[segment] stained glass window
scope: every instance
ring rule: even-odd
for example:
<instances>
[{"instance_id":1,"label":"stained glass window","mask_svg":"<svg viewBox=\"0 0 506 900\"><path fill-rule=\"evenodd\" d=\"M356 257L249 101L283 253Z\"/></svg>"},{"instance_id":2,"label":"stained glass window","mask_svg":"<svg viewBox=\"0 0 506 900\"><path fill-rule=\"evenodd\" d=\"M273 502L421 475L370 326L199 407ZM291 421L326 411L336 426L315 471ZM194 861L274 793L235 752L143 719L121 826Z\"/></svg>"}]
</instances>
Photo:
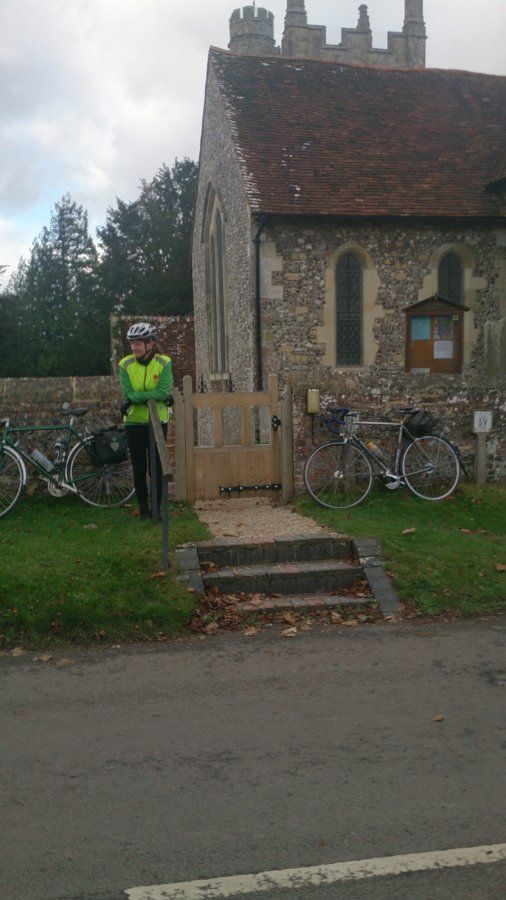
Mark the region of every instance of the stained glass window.
<instances>
[{"instance_id":1,"label":"stained glass window","mask_svg":"<svg viewBox=\"0 0 506 900\"><path fill-rule=\"evenodd\" d=\"M356 253L348 252L337 261L336 273L336 365L360 365L362 361L362 303L363 285L362 264Z\"/></svg>"}]
</instances>

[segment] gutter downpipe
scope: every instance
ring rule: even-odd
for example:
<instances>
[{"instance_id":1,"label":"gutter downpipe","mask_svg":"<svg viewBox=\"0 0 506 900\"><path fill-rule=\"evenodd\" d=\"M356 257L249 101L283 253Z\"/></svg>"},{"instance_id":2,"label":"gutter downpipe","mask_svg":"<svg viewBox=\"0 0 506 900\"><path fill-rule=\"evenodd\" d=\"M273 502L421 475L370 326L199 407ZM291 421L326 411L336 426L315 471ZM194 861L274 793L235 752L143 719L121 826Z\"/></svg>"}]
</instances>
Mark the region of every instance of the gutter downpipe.
<instances>
[{"instance_id":1,"label":"gutter downpipe","mask_svg":"<svg viewBox=\"0 0 506 900\"><path fill-rule=\"evenodd\" d=\"M255 245L255 314L256 354L256 364L257 390L261 391L263 387L262 341L261 332L261 300L260 277L260 252L261 236L266 224L265 216L260 216L260 222L259 227L253 241Z\"/></svg>"}]
</instances>

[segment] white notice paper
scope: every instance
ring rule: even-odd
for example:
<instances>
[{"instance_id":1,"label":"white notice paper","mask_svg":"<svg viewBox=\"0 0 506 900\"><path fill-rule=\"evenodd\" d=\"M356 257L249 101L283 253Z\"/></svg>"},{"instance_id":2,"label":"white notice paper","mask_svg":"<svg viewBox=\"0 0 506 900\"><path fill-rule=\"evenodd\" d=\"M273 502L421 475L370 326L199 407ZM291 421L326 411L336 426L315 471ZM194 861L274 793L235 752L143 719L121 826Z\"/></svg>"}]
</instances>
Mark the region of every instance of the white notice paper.
<instances>
[{"instance_id":1,"label":"white notice paper","mask_svg":"<svg viewBox=\"0 0 506 900\"><path fill-rule=\"evenodd\" d=\"M449 359L453 358L453 340L447 340L443 341L434 341L434 359Z\"/></svg>"}]
</instances>

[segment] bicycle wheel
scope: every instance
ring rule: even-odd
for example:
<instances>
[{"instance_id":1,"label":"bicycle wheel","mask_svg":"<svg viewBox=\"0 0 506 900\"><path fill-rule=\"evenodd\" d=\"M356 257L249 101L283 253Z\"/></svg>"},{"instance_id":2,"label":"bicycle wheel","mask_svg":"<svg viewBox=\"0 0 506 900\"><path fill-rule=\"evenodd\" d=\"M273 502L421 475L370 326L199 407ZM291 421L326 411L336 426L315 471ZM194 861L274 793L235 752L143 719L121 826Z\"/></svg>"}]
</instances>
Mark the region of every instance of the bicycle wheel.
<instances>
[{"instance_id":1,"label":"bicycle wheel","mask_svg":"<svg viewBox=\"0 0 506 900\"><path fill-rule=\"evenodd\" d=\"M22 496L27 477L26 468L22 459L16 451L5 445L0 447L0 518L12 510Z\"/></svg>"},{"instance_id":2,"label":"bicycle wheel","mask_svg":"<svg viewBox=\"0 0 506 900\"><path fill-rule=\"evenodd\" d=\"M420 498L430 500L441 500L449 496L455 489L458 483L460 475L460 466L458 457L452 446L443 438L433 435L428 435L419 438L407 445L401 459L401 471L407 485L411 492Z\"/></svg>"},{"instance_id":3,"label":"bicycle wheel","mask_svg":"<svg viewBox=\"0 0 506 900\"><path fill-rule=\"evenodd\" d=\"M129 458L121 463L101 465L97 463L92 449L94 438L89 437L73 447L70 451L66 466L66 479L76 490L80 499L92 506L105 508L118 506L126 502L134 494L133 475Z\"/></svg>"},{"instance_id":4,"label":"bicycle wheel","mask_svg":"<svg viewBox=\"0 0 506 900\"><path fill-rule=\"evenodd\" d=\"M304 468L304 483L309 494L320 505L328 508L343 509L355 506L365 500L371 489L373 482L373 474L370 461L360 447L344 442L331 442L317 448L309 457Z\"/></svg>"}]
</instances>

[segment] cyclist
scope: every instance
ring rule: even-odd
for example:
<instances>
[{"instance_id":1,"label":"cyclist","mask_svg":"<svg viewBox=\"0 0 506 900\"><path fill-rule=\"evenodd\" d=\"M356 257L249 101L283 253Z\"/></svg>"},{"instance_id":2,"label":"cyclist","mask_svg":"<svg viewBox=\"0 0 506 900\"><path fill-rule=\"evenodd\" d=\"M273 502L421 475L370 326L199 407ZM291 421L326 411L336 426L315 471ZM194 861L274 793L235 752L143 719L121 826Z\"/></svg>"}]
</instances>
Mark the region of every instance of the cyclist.
<instances>
[{"instance_id":1,"label":"cyclist","mask_svg":"<svg viewBox=\"0 0 506 900\"><path fill-rule=\"evenodd\" d=\"M164 435L166 435L169 412L167 405L173 386L172 364L170 357L159 353L156 345L157 333L154 325L144 322L133 324L128 330L127 337L132 352L121 360L119 364L120 387L125 399L121 407L130 454L133 472L135 491L139 506L140 519L148 519L150 515L147 481L147 469L150 464L149 443L149 413L147 401L152 399L156 401ZM160 510L162 483L162 476L159 458L157 453L157 471L156 475L158 510Z\"/></svg>"}]
</instances>

